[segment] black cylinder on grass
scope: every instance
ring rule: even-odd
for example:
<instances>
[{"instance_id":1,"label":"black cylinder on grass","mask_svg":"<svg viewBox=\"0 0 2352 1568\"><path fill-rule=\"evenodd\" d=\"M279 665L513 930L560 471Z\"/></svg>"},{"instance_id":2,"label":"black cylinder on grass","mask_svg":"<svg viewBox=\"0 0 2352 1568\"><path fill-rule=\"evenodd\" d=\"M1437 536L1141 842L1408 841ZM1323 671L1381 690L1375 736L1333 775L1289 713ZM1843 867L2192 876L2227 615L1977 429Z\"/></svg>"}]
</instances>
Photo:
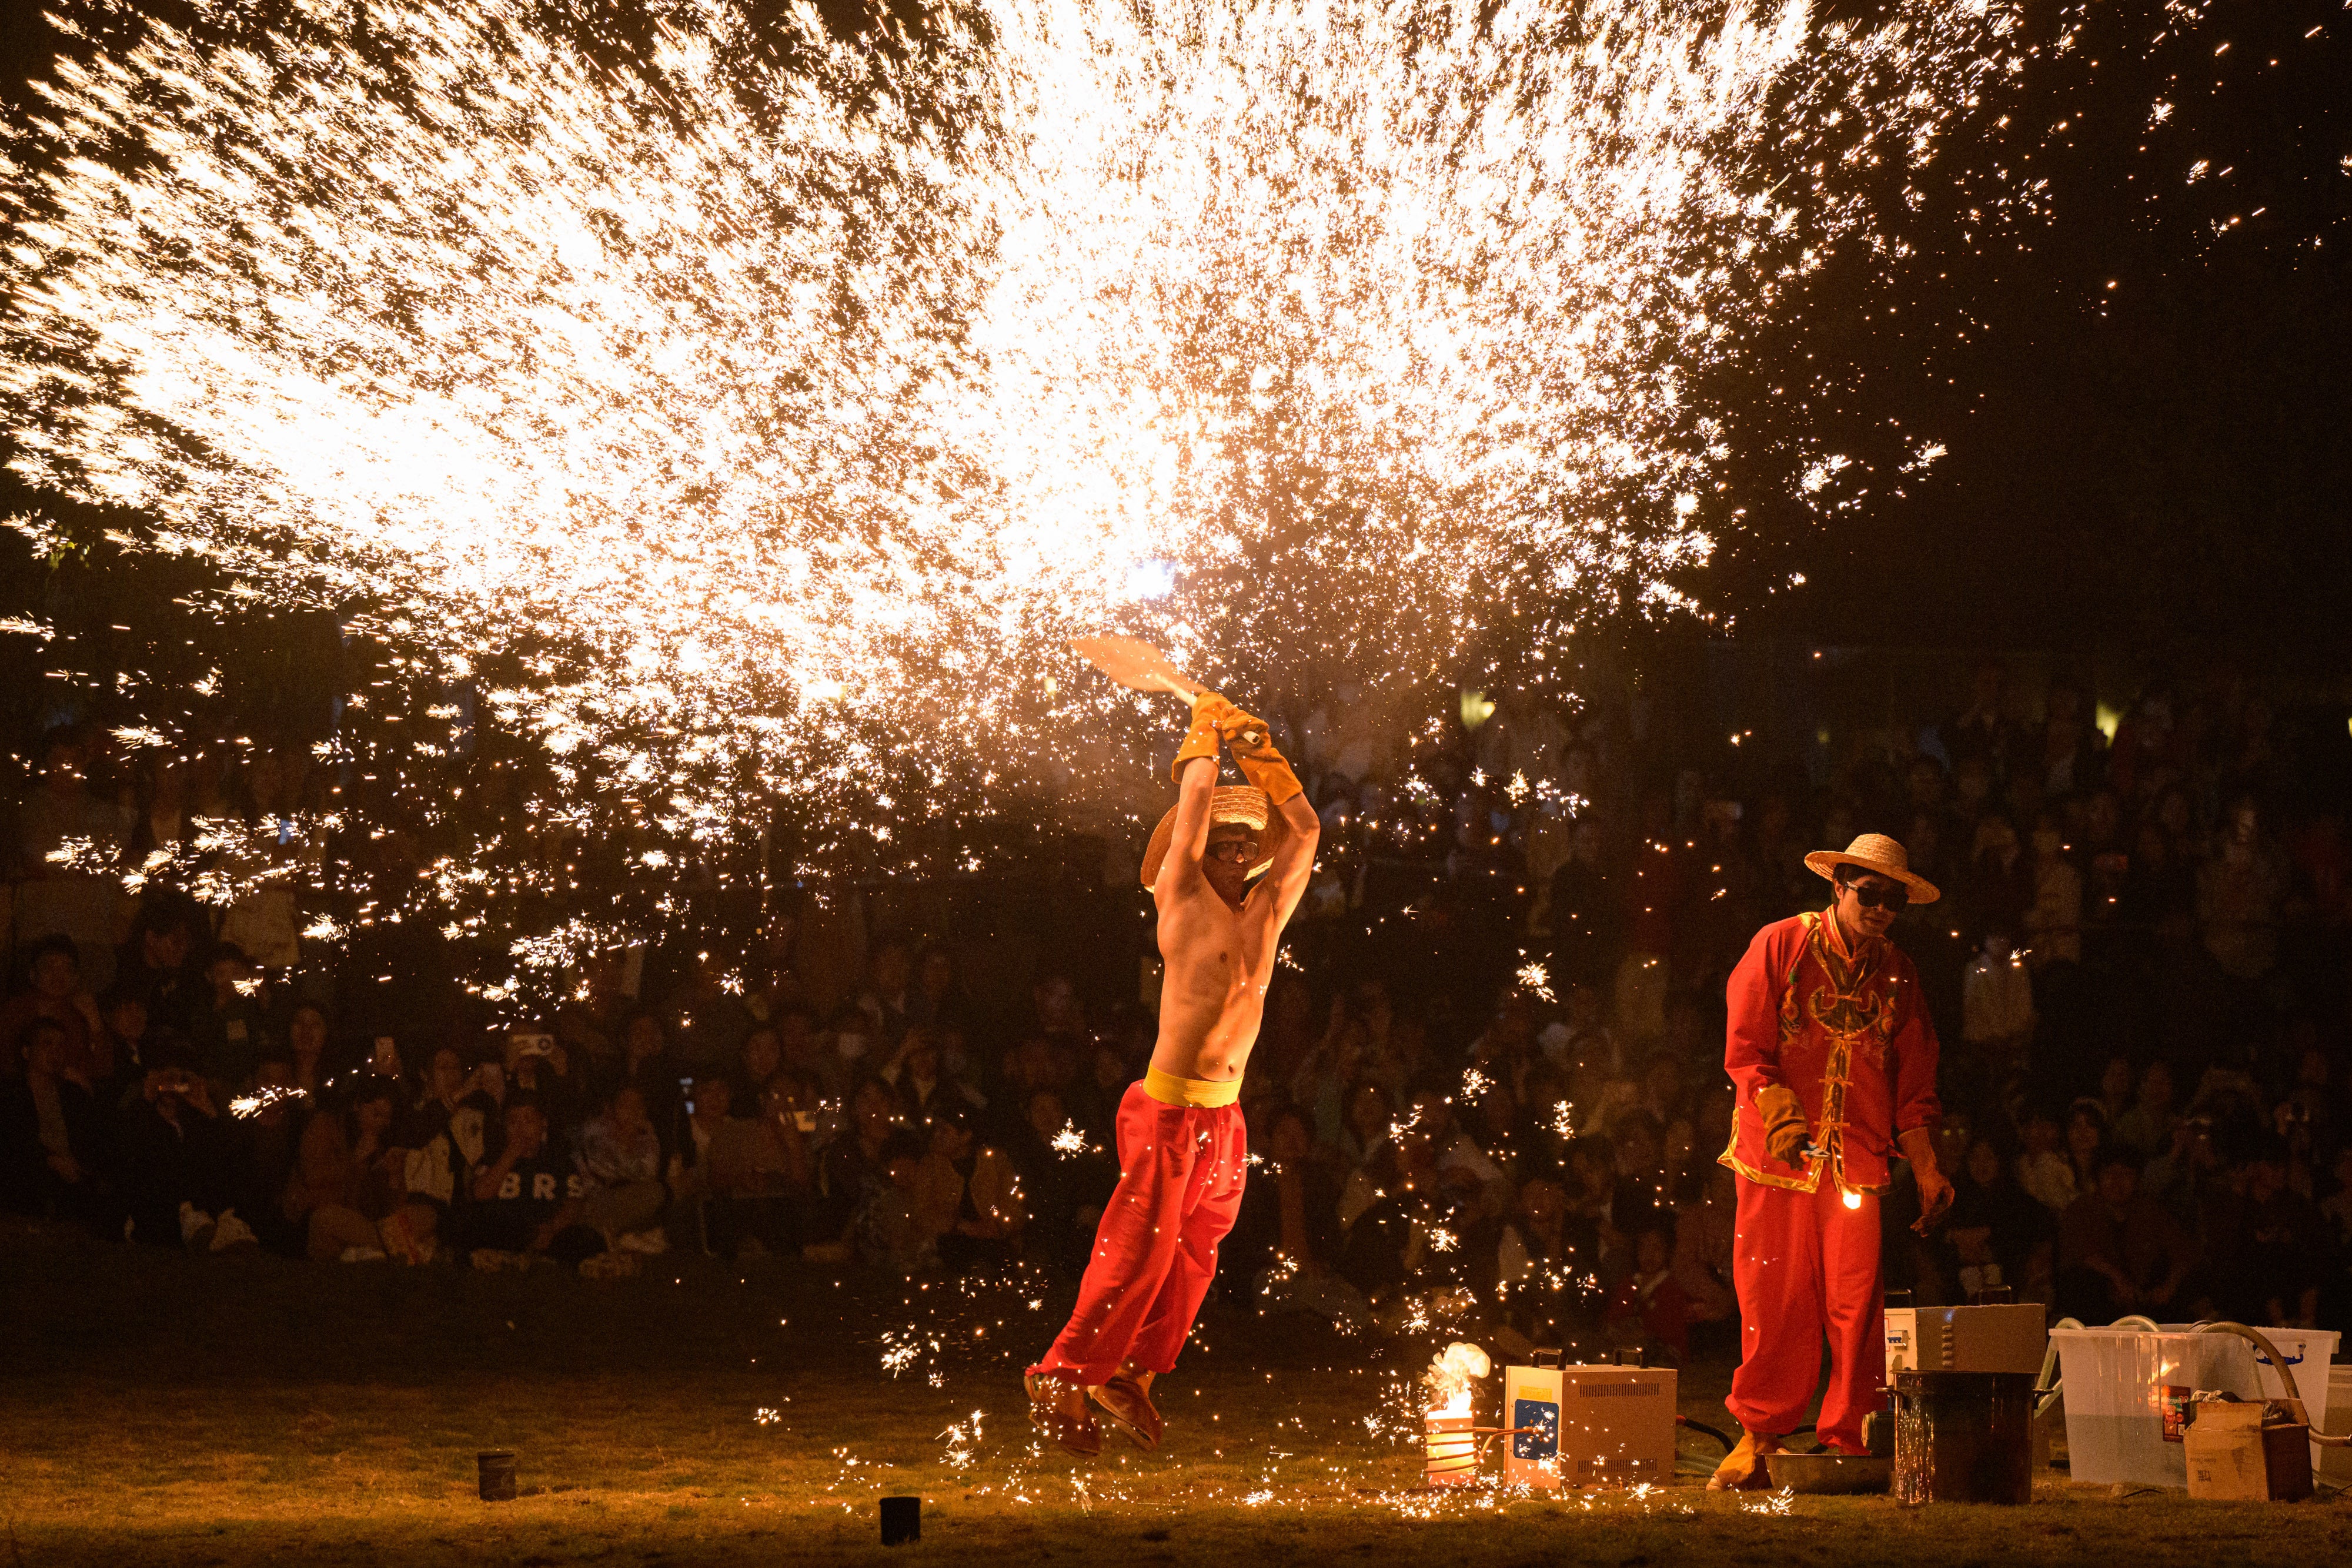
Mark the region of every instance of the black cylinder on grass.
<instances>
[{"instance_id":1,"label":"black cylinder on grass","mask_svg":"<svg viewBox=\"0 0 2352 1568\"><path fill-rule=\"evenodd\" d=\"M517 1474L516 1455L512 1450L493 1449L478 1452L478 1492L483 1501L513 1500L517 1495Z\"/></svg>"},{"instance_id":2,"label":"black cylinder on grass","mask_svg":"<svg viewBox=\"0 0 2352 1568\"><path fill-rule=\"evenodd\" d=\"M882 1544L888 1546L917 1542L920 1536L920 1499L915 1496L888 1496L880 1500L879 1510L880 1536Z\"/></svg>"}]
</instances>

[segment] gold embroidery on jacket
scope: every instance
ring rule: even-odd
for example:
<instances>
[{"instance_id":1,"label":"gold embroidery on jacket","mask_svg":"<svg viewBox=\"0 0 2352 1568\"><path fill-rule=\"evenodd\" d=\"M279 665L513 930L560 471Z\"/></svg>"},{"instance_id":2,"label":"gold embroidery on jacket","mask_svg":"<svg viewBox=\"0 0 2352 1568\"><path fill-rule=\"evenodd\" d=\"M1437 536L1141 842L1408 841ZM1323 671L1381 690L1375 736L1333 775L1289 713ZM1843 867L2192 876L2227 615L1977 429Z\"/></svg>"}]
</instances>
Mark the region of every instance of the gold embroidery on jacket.
<instances>
[{"instance_id":1,"label":"gold embroidery on jacket","mask_svg":"<svg viewBox=\"0 0 2352 1568\"><path fill-rule=\"evenodd\" d=\"M1809 1018L1828 1038L1829 1050L1823 1070L1821 1117L1813 1140L1821 1153L1808 1163L1803 1177L1792 1178L1753 1168L1737 1157L1738 1121L1720 1162L1750 1180L1807 1193L1816 1191L1825 1168L1843 1189L1853 1186L1845 1180L1845 1105L1854 1058L1882 1071L1896 1020L1894 996L1874 987L1880 972L1870 952L1847 959L1840 955L1825 929L1827 915L1810 912L1802 915L1806 936L1783 979L1777 1021L1783 1057L1803 1034ZM1810 952L1827 977L1827 985L1805 996L1798 983L1805 957Z\"/></svg>"}]
</instances>

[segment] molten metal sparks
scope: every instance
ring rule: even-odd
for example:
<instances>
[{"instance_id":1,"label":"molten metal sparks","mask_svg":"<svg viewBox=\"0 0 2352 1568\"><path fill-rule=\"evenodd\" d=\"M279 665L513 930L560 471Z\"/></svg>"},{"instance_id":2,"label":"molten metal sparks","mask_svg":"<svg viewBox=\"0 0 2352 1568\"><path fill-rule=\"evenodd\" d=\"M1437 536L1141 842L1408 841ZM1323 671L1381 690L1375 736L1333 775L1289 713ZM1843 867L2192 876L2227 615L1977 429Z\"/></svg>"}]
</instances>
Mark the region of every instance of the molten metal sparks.
<instances>
[{"instance_id":1,"label":"molten metal sparks","mask_svg":"<svg viewBox=\"0 0 2352 1568\"><path fill-rule=\"evenodd\" d=\"M240 1119L252 1117L278 1103L308 1099L308 1092L297 1087L287 1086L263 1085L246 1094L232 1098L227 1104L232 1115Z\"/></svg>"},{"instance_id":2,"label":"molten metal sparks","mask_svg":"<svg viewBox=\"0 0 2352 1568\"><path fill-rule=\"evenodd\" d=\"M1112 625L1154 638L1203 675L1297 658L1309 636L1364 681L1405 680L1500 630L1538 659L1594 609L1687 607L1679 581L1736 522L1717 476L1732 432L1692 391L1840 240L1868 236L1864 183L1927 164L1946 125L2026 58L2019 0L1897 0L1870 26L1739 0L1420 5L1391 0L1191 0L1150 16L1081 0L982 0L883 51L831 38L806 11L776 49L721 0L662 4L651 44L615 62L542 30L528 0L372 0L257 33L238 0L195 0L187 29L152 20L128 48L98 19L39 88L43 116L2 150L0 418L31 483L147 518L118 543L210 558L244 594L343 611L351 626L419 653L417 675L481 684L492 722L537 737L553 764L546 821L593 794L638 811L655 871L731 832L748 786L833 805L864 843L890 845L894 776L969 811L1012 782L1050 782L1079 712L1135 721L1135 698L1055 677L1066 635ZM1848 459L1816 454L1803 488L1830 505Z\"/></svg>"}]
</instances>

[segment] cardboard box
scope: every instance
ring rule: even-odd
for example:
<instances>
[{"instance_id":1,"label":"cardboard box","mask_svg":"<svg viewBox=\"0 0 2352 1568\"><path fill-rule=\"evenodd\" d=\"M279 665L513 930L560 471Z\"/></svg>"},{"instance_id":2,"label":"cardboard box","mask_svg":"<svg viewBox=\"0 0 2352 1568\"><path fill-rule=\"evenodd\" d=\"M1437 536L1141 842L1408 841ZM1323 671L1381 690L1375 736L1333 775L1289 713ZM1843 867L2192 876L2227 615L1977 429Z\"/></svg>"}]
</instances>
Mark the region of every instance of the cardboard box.
<instances>
[{"instance_id":1,"label":"cardboard box","mask_svg":"<svg viewBox=\"0 0 2352 1568\"><path fill-rule=\"evenodd\" d=\"M1564 1486L1668 1484L1675 1470L1677 1373L1666 1368L1570 1365L1558 1368L1506 1367L1504 1416L1511 1428L1532 1428L1507 1440L1504 1479L1511 1484L1556 1489Z\"/></svg>"},{"instance_id":2,"label":"cardboard box","mask_svg":"<svg viewBox=\"0 0 2352 1568\"><path fill-rule=\"evenodd\" d=\"M2219 1500L2296 1501L2313 1494L2307 1427L2298 1422L2263 1426L2264 1405L2206 1402L2195 1406L2196 1415L2184 1435L2189 1495L2194 1499Z\"/></svg>"},{"instance_id":3,"label":"cardboard box","mask_svg":"<svg viewBox=\"0 0 2352 1568\"><path fill-rule=\"evenodd\" d=\"M2044 1308L2037 1303L1888 1309L1885 1313L1887 1386L1892 1386L1897 1371L2040 1374L2049 1342Z\"/></svg>"}]
</instances>

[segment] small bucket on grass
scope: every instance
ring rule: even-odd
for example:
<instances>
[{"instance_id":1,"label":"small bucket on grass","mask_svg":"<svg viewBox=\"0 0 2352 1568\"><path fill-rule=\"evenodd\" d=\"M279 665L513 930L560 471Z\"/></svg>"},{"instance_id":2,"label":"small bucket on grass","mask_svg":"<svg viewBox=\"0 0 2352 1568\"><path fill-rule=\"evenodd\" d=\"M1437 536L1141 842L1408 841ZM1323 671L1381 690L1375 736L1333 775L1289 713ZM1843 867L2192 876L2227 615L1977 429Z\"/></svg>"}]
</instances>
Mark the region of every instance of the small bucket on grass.
<instances>
[{"instance_id":1,"label":"small bucket on grass","mask_svg":"<svg viewBox=\"0 0 2352 1568\"><path fill-rule=\"evenodd\" d=\"M918 1542L920 1536L920 1498L916 1496L886 1496L879 1500L880 1540L883 1545L889 1546Z\"/></svg>"},{"instance_id":2,"label":"small bucket on grass","mask_svg":"<svg viewBox=\"0 0 2352 1568\"><path fill-rule=\"evenodd\" d=\"M513 1500L517 1495L517 1466L515 1451L504 1449L481 1450L477 1455L479 1498L485 1501Z\"/></svg>"}]
</instances>

